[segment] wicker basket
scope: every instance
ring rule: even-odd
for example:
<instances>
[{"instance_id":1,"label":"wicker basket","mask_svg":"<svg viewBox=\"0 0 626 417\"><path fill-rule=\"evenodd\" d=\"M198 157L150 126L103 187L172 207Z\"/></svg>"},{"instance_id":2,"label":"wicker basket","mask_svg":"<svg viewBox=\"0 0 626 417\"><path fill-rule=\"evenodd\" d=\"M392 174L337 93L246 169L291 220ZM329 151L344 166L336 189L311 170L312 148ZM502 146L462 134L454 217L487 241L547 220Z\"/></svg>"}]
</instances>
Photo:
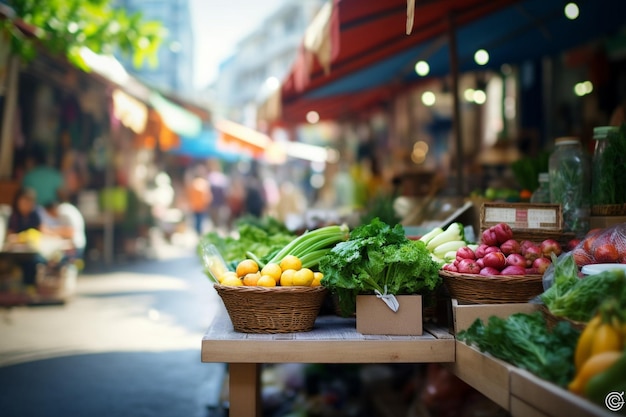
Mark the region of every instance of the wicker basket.
<instances>
[{"instance_id":1,"label":"wicker basket","mask_svg":"<svg viewBox=\"0 0 626 417\"><path fill-rule=\"evenodd\" d=\"M591 214L595 216L619 216L626 215L626 203L624 204L620 204L598 205L592 205L591 210Z\"/></svg>"},{"instance_id":2,"label":"wicker basket","mask_svg":"<svg viewBox=\"0 0 626 417\"><path fill-rule=\"evenodd\" d=\"M245 286L237 287L214 284L215 289L222 299L230 317L235 331L246 333L285 333L311 331L313 327L321 306L327 293L327 289L321 286L315 287L261 287Z\"/></svg>"},{"instance_id":3,"label":"wicker basket","mask_svg":"<svg viewBox=\"0 0 626 417\"><path fill-rule=\"evenodd\" d=\"M486 276L475 274L468 274L456 273L442 270L438 273L443 279L444 284L450 294L451 297L465 303L488 304L513 303L522 303L527 302L539 294L543 293L542 275L502 275Z\"/></svg>"},{"instance_id":4,"label":"wicker basket","mask_svg":"<svg viewBox=\"0 0 626 417\"><path fill-rule=\"evenodd\" d=\"M587 323L573 320L569 319L565 317L557 316L551 313L549 309L544 305L540 305L539 309L542 313L545 320L549 328L553 327L560 322L563 321L570 323L574 328L581 331L585 328Z\"/></svg>"}]
</instances>

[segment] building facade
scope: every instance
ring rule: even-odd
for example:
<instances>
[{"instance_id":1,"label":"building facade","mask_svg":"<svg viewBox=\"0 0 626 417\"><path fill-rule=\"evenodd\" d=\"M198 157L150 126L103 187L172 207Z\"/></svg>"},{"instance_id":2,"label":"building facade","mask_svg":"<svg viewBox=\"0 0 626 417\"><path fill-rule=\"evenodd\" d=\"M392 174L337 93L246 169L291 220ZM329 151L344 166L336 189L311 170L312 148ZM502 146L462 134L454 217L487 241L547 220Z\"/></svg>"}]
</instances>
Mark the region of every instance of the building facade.
<instances>
[{"instance_id":1,"label":"building facade","mask_svg":"<svg viewBox=\"0 0 626 417\"><path fill-rule=\"evenodd\" d=\"M116 5L125 9L130 13L141 12L144 19L160 21L167 30L167 35L158 53L158 66L152 67L147 64L140 68L135 68L127 57L118 57L128 71L152 86L182 97L194 95L193 81L194 39L190 13L190 0L116 0Z\"/></svg>"},{"instance_id":2,"label":"building facade","mask_svg":"<svg viewBox=\"0 0 626 417\"><path fill-rule=\"evenodd\" d=\"M216 81L211 89L214 114L249 125L254 126L256 106L268 96L272 89L277 88L290 69L295 59L297 50L302 40L305 31L326 0L286 0L277 10L264 20L260 26L239 42L232 56L221 63Z\"/></svg>"}]
</instances>

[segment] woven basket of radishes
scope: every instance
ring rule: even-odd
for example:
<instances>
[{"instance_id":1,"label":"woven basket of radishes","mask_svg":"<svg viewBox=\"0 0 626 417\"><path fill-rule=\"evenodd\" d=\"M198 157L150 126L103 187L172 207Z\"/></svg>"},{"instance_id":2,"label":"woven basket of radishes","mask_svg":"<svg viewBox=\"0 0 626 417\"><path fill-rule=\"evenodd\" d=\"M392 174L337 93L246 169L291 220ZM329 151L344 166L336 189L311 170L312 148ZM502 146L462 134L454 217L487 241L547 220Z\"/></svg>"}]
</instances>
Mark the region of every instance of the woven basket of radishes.
<instances>
[{"instance_id":1,"label":"woven basket of radishes","mask_svg":"<svg viewBox=\"0 0 626 417\"><path fill-rule=\"evenodd\" d=\"M440 270L440 275L446 288L451 296L461 302L470 303L512 303L527 302L543 292L543 273L551 264L551 254L560 255L562 251L561 245L554 239L548 238L538 242L517 239L508 223L500 223L483 230L479 244L463 246L456 251L454 258L450 257Z\"/></svg>"}]
</instances>

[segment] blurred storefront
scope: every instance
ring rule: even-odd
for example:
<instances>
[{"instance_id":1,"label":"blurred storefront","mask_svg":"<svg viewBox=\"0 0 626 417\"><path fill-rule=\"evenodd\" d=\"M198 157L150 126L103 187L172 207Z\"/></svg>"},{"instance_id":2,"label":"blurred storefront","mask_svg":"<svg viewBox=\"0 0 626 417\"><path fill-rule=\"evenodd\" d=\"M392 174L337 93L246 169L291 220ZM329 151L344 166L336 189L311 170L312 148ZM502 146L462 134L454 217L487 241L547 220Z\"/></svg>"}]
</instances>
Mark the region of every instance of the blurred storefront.
<instances>
[{"instance_id":1,"label":"blurred storefront","mask_svg":"<svg viewBox=\"0 0 626 417\"><path fill-rule=\"evenodd\" d=\"M0 203L10 205L26 169L27 156L35 149L44 150L48 164L62 173L71 198L85 218L88 236L87 258L98 258L110 263L119 255L133 256L142 252L149 228L153 223L153 212L148 196L155 187L155 177L162 171L167 152L180 146L180 135L197 135L210 118L209 112L199 106L174 97L168 97L130 76L115 59L84 51L83 58L92 69L88 73L73 66L64 58L41 49L35 58L27 63L9 54L10 48L1 38L0 52L0 101L2 137L0 151L1 166L0 175ZM26 36L33 35L36 28L20 27Z\"/></svg>"}]
</instances>

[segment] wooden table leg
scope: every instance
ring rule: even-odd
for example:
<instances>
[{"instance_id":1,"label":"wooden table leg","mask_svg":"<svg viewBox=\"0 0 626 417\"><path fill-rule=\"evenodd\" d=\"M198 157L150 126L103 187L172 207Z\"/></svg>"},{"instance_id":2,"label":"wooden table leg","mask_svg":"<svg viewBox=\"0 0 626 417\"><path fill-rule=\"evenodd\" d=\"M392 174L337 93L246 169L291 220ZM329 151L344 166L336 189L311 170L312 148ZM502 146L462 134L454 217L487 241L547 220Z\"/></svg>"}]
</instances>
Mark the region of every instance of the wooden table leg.
<instances>
[{"instance_id":1,"label":"wooden table leg","mask_svg":"<svg viewBox=\"0 0 626 417\"><path fill-rule=\"evenodd\" d=\"M261 413L260 376L261 364L253 363L229 363L229 415L235 417L260 417Z\"/></svg>"}]
</instances>

